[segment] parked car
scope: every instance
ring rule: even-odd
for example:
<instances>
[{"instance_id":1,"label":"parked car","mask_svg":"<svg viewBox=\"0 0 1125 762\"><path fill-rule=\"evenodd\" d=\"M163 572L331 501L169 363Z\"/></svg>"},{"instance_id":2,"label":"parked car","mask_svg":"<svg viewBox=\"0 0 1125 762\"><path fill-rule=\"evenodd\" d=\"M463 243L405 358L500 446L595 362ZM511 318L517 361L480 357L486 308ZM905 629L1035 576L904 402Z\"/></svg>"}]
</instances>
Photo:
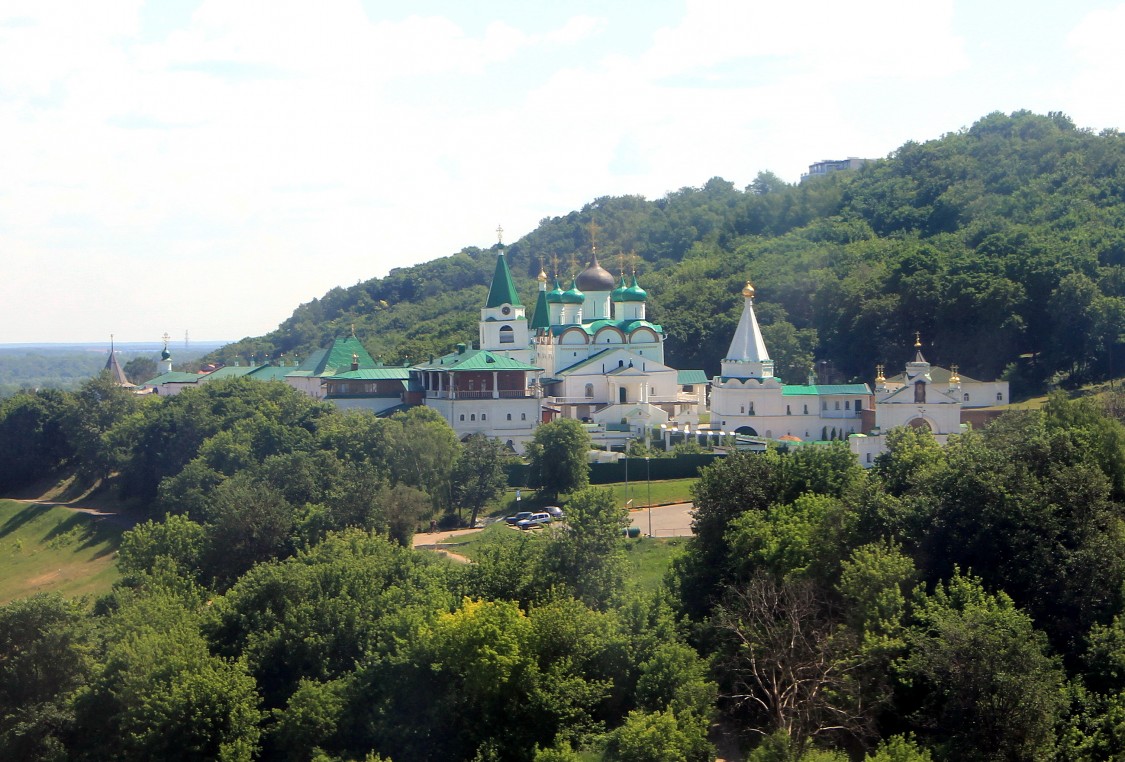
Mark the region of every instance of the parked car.
<instances>
[{"instance_id":1,"label":"parked car","mask_svg":"<svg viewBox=\"0 0 1125 762\"><path fill-rule=\"evenodd\" d=\"M562 509L557 506L546 506L543 510L551 516L552 520L556 521L560 521L564 519L565 515Z\"/></svg>"},{"instance_id":2,"label":"parked car","mask_svg":"<svg viewBox=\"0 0 1125 762\"><path fill-rule=\"evenodd\" d=\"M530 518L534 512L528 511L523 511L511 516L506 517L504 521L509 524L514 525L521 521Z\"/></svg>"},{"instance_id":3,"label":"parked car","mask_svg":"<svg viewBox=\"0 0 1125 762\"><path fill-rule=\"evenodd\" d=\"M544 525L549 524L552 520L551 515L545 512L532 513L528 518L518 521L516 526L522 530L532 529Z\"/></svg>"}]
</instances>

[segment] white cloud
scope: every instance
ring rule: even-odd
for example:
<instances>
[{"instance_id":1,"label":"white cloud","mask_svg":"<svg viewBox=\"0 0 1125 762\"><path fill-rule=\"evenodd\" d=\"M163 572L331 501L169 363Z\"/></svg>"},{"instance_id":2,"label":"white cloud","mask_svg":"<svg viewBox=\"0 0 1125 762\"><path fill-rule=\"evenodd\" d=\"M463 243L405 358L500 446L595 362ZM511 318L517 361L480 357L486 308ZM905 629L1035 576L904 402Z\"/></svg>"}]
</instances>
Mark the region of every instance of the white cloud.
<instances>
[{"instance_id":1,"label":"white cloud","mask_svg":"<svg viewBox=\"0 0 1125 762\"><path fill-rule=\"evenodd\" d=\"M846 155L883 155L907 139L926 139L962 124L949 122L955 106L931 96L966 72L965 22L951 0L914 5L888 2L690 2L647 5L648 25L613 6L539 26L502 17L477 25L459 22L460 5L426 15L372 16L355 0L325 3L203 0L190 18L157 40L145 36L140 0L102 4L32 4L0 11L0 131L10 146L0 178L0 254L22 264L0 281L0 342L12 339L29 294L66 293L66 303L27 329L61 340L136 330L144 337L189 330L200 339L255 335L274 328L299 302L404 265L493 241L497 221L514 241L546 216L565 214L598 196L638 192L652 197L720 175L744 185L762 168L792 179L810 161ZM1088 82L1073 89L1094 105L1098 86L1108 124L1123 122L1105 93L1120 90L1121 55L1106 36L1123 22L1112 14L1092 17L1070 35ZM102 282L118 293L108 307Z\"/></svg>"},{"instance_id":2,"label":"white cloud","mask_svg":"<svg viewBox=\"0 0 1125 762\"><path fill-rule=\"evenodd\" d=\"M1070 114L1095 127L1122 127L1125 123L1125 105L1119 95L1125 88L1125 51L1120 43L1125 31L1125 4L1110 8L1100 8L1092 11L1078 22L1065 39L1066 46L1081 66L1066 90L1067 109Z\"/></svg>"}]
</instances>

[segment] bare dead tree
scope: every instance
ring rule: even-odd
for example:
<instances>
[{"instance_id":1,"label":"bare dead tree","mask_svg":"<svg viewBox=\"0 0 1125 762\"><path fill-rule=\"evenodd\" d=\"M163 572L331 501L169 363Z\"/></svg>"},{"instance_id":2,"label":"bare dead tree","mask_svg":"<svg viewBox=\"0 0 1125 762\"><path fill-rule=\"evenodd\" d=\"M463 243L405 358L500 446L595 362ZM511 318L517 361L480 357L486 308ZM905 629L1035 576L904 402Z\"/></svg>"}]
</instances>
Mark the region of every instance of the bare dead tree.
<instances>
[{"instance_id":1,"label":"bare dead tree","mask_svg":"<svg viewBox=\"0 0 1125 762\"><path fill-rule=\"evenodd\" d=\"M765 736L781 729L799 754L813 738L836 734L862 739L871 733L871 719L865 710L858 673L863 665L855 637L835 620L813 582L802 580L779 581L767 575L758 575L744 585L730 588L712 621L727 642L719 666L724 672L725 698L750 718L749 730Z\"/></svg>"}]
</instances>

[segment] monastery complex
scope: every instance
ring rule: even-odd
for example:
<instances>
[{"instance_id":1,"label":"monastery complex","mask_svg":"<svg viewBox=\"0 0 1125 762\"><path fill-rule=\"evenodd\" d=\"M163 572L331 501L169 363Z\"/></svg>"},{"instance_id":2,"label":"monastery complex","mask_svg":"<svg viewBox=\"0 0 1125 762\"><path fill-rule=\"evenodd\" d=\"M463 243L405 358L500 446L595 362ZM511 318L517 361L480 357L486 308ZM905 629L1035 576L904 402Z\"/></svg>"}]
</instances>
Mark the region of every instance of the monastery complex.
<instances>
[{"instance_id":1,"label":"monastery complex","mask_svg":"<svg viewBox=\"0 0 1125 762\"><path fill-rule=\"evenodd\" d=\"M567 287L540 271L536 303L529 319L501 247L485 305L481 308L476 348L464 342L453 353L411 366L386 366L376 362L354 335L338 339L294 367L271 365L225 367L203 374L174 372L166 343L159 374L141 387L154 394L172 395L216 379L236 376L283 381L310 395L347 409L365 409L384 416L420 404L435 409L463 439L477 432L500 440L521 453L539 424L563 416L585 421L596 444L623 450L631 440L664 441L695 437L703 444L734 443L741 447L764 447L769 440L791 444L844 439L865 467L886 450L884 433L897 426L925 427L940 442L974 424L980 426L1008 405L1008 382L980 382L926 362L917 337L914 356L901 373L886 379L879 365L874 383L818 384L811 375L805 385L786 384L777 378L754 311L755 290L748 281L742 291L743 309L718 376L708 379L701 369L674 369L665 363L663 327L647 320L647 293L636 279L616 278L598 263L596 249L589 264Z\"/></svg>"}]
</instances>

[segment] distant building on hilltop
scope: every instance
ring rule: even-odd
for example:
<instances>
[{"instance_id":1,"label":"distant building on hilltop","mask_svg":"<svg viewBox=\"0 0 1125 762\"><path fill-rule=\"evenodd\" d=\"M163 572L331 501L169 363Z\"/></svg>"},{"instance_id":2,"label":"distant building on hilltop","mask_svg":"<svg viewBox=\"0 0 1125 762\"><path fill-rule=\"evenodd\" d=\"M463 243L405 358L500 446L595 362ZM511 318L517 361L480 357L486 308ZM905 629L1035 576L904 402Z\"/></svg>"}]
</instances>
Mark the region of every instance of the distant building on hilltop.
<instances>
[{"instance_id":1,"label":"distant building on hilltop","mask_svg":"<svg viewBox=\"0 0 1125 762\"><path fill-rule=\"evenodd\" d=\"M802 174L800 180L803 182L813 177L823 176L834 172L851 170L855 170L860 168L872 160L854 157L850 157L843 160L825 160L809 165L809 169L808 173Z\"/></svg>"}]
</instances>

